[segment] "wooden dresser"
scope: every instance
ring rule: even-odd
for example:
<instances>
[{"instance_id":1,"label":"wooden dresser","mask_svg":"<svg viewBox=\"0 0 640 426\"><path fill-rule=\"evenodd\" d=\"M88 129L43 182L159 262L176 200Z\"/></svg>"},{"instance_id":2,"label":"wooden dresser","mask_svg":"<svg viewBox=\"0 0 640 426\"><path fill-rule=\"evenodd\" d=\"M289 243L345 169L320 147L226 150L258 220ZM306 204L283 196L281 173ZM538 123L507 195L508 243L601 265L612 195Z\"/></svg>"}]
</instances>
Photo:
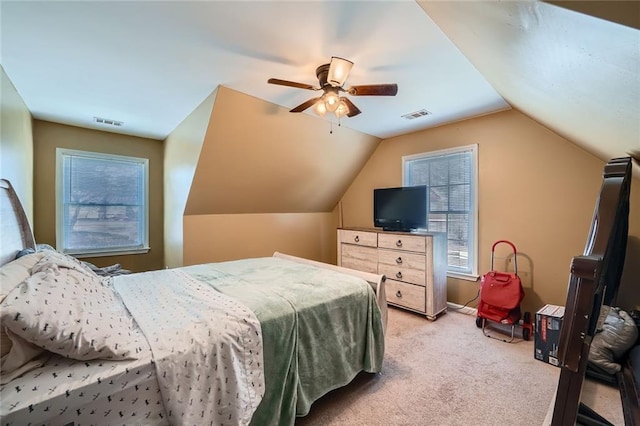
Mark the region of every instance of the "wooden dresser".
<instances>
[{"instance_id":1,"label":"wooden dresser","mask_svg":"<svg viewBox=\"0 0 640 426\"><path fill-rule=\"evenodd\" d=\"M386 284L386 296L388 304L424 314L429 320L435 320L438 314L446 311L447 303L446 273L447 259L446 236L442 233L421 233L391 232L367 228L339 228L338 232L337 245L337 265L353 269L385 275L387 279Z\"/></svg>"}]
</instances>

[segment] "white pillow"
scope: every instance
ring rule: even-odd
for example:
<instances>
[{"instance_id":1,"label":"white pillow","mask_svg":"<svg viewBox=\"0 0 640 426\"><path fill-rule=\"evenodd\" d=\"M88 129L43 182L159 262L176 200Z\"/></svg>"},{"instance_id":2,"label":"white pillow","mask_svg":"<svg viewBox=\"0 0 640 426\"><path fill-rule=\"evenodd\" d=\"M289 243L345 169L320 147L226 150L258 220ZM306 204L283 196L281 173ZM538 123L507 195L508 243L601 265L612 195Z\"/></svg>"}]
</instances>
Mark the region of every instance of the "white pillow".
<instances>
[{"instance_id":1,"label":"white pillow","mask_svg":"<svg viewBox=\"0 0 640 426\"><path fill-rule=\"evenodd\" d=\"M82 262L74 257L56 251L46 250L41 252L42 256L40 260L32 267L31 274L42 271L42 270L63 268L72 269L85 275L89 278L96 279L101 279L98 275Z\"/></svg>"},{"instance_id":2,"label":"white pillow","mask_svg":"<svg viewBox=\"0 0 640 426\"><path fill-rule=\"evenodd\" d=\"M23 339L47 350L71 358L80 360L99 359L135 359L147 344L142 333L111 286L104 282L92 272L84 269L68 259L60 258L58 263L47 254L32 269L32 275L10 292L2 303L2 324Z\"/></svg>"},{"instance_id":3,"label":"white pillow","mask_svg":"<svg viewBox=\"0 0 640 426\"><path fill-rule=\"evenodd\" d=\"M31 270L35 264L43 258L45 254L43 252L39 252L23 256L0 267L0 303L7 294L31 275Z\"/></svg>"}]
</instances>

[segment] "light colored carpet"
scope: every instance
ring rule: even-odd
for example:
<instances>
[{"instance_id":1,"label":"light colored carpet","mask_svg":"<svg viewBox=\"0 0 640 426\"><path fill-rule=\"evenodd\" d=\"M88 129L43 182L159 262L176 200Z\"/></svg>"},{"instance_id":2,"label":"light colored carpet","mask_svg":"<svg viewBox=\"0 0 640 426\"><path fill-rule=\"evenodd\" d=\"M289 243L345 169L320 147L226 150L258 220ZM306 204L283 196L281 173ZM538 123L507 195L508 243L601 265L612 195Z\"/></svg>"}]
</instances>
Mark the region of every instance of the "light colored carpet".
<instances>
[{"instance_id":1,"label":"light colored carpet","mask_svg":"<svg viewBox=\"0 0 640 426\"><path fill-rule=\"evenodd\" d=\"M511 344L486 337L475 325L475 316L450 311L432 323L422 316L390 307L384 369L382 374L361 374L345 387L331 392L313 405L308 416L296 420L298 426L323 425L542 425L555 390L560 372L558 368L534 359L533 341L516 340ZM582 399L600 414L616 425L623 425L618 391L614 388L586 383Z\"/></svg>"}]
</instances>

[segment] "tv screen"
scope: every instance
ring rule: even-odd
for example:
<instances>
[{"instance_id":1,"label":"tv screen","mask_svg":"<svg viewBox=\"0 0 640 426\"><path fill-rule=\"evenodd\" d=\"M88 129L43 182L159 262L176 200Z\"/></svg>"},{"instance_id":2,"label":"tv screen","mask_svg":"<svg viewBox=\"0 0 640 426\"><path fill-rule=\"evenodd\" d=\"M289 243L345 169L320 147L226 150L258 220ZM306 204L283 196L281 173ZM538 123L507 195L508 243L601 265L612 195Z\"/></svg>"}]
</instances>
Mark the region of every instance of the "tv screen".
<instances>
[{"instance_id":1,"label":"tv screen","mask_svg":"<svg viewBox=\"0 0 640 426\"><path fill-rule=\"evenodd\" d=\"M420 186L383 188L374 189L374 204L373 208L374 216L374 226L383 228L383 230L398 231L409 231L421 228L424 229L428 226L426 220L427 214L426 207L427 187L424 185Z\"/></svg>"}]
</instances>

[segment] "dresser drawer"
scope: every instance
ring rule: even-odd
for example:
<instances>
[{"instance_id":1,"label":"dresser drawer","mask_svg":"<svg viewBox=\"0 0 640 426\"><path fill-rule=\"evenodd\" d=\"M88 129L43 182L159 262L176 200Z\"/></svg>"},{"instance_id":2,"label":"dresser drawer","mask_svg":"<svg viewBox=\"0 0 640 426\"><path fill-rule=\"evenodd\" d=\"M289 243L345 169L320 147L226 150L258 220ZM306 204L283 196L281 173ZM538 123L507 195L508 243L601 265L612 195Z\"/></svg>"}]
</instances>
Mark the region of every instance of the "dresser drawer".
<instances>
[{"instance_id":1,"label":"dresser drawer","mask_svg":"<svg viewBox=\"0 0 640 426\"><path fill-rule=\"evenodd\" d=\"M406 282L424 287L426 286L425 273L424 269L417 269L394 265L379 263L378 266L378 274L384 274L387 278Z\"/></svg>"},{"instance_id":2,"label":"dresser drawer","mask_svg":"<svg viewBox=\"0 0 640 426\"><path fill-rule=\"evenodd\" d=\"M398 305L421 312L425 312L426 302L426 295L424 287L404 283L391 279L387 279L386 283L386 296L387 302Z\"/></svg>"},{"instance_id":3,"label":"dresser drawer","mask_svg":"<svg viewBox=\"0 0 640 426\"><path fill-rule=\"evenodd\" d=\"M381 233L378 237L378 248L396 249L421 253L426 253L426 248L425 238L424 236L396 234L385 234Z\"/></svg>"},{"instance_id":4,"label":"dresser drawer","mask_svg":"<svg viewBox=\"0 0 640 426\"><path fill-rule=\"evenodd\" d=\"M343 243L341 246L341 266L348 268L366 272L377 273L377 249L372 247L366 247Z\"/></svg>"},{"instance_id":5,"label":"dresser drawer","mask_svg":"<svg viewBox=\"0 0 640 426\"><path fill-rule=\"evenodd\" d=\"M349 230L343 230L339 230L340 242L345 243L371 247L377 247L378 239L378 234L374 232L361 231Z\"/></svg>"}]
</instances>

